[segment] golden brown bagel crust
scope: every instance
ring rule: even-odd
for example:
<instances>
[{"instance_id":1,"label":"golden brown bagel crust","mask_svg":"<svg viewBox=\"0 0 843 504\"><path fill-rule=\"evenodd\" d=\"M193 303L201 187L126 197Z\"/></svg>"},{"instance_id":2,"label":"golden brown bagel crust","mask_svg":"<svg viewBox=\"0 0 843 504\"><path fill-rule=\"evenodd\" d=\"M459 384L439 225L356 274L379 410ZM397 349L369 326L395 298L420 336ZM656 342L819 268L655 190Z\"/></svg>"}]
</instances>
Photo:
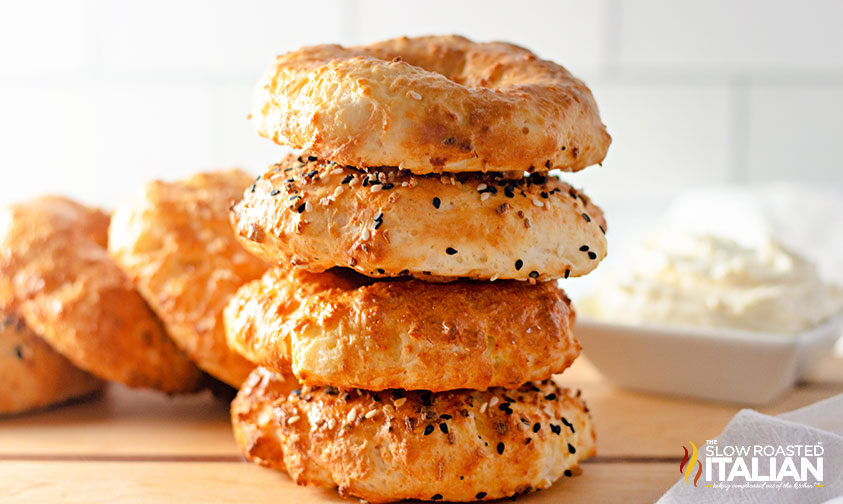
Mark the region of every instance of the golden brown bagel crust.
<instances>
[{"instance_id":1,"label":"golden brown bagel crust","mask_svg":"<svg viewBox=\"0 0 843 504\"><path fill-rule=\"evenodd\" d=\"M229 299L243 283L260 277L268 266L264 262L250 254L240 246L231 230L228 213L231 204L254 179L240 170L221 172L198 174L184 180L175 182L154 181L147 184L139 198L128 200L119 206L113 215L109 239L109 251L128 273L137 287L165 323L172 337L206 372L235 387L239 386L254 366L227 347L221 312Z\"/></svg>"},{"instance_id":2,"label":"golden brown bagel crust","mask_svg":"<svg viewBox=\"0 0 843 504\"><path fill-rule=\"evenodd\" d=\"M371 277L414 276L428 281L459 278L490 279L544 280L583 275L593 270L606 253L605 222L601 211L585 197L555 177L537 173L513 180L494 174L464 174L421 177L392 169L368 173L305 157L302 162L289 157L262 175L234 208L232 217L239 239L249 250L270 262L299 266L312 271L323 271L335 266L349 267Z\"/></svg>"},{"instance_id":3,"label":"golden brown bagel crust","mask_svg":"<svg viewBox=\"0 0 843 504\"><path fill-rule=\"evenodd\" d=\"M529 50L502 42L476 43L462 37L453 35L393 39L366 46L348 47L325 45L308 47L278 56L258 84L253 111L259 134L281 144L308 149L322 158L359 167L397 166L418 173L474 171L527 171L550 168L574 171L603 161L611 140L599 116L598 108L589 89L560 65L538 58Z\"/></svg>"},{"instance_id":4,"label":"golden brown bagel crust","mask_svg":"<svg viewBox=\"0 0 843 504\"><path fill-rule=\"evenodd\" d=\"M102 381L76 367L72 363L55 351L26 325L25 321L9 309L0 308L0 414L11 414L58 404L73 399L89 395L101 389L103 385Z\"/></svg>"},{"instance_id":5,"label":"golden brown bagel crust","mask_svg":"<svg viewBox=\"0 0 843 504\"><path fill-rule=\"evenodd\" d=\"M528 381L545 379L566 369L579 354L580 347L573 334L574 313L564 292L553 281L534 286L515 281L430 283L414 279L376 281L347 269L334 269L321 273L276 268L241 288L224 310L229 345L254 363L279 371L291 368L302 383L374 390L393 388L439 391L463 388L516 387Z\"/></svg>"},{"instance_id":6,"label":"golden brown bagel crust","mask_svg":"<svg viewBox=\"0 0 843 504\"><path fill-rule=\"evenodd\" d=\"M168 336L161 323L104 248L107 234L108 217L98 210L88 208L65 198L47 196L5 208L0 216L0 303L14 307L32 329L77 366L103 379L118 381L130 386L153 388L168 392L193 391L198 385L202 374Z\"/></svg>"},{"instance_id":7,"label":"golden brown bagel crust","mask_svg":"<svg viewBox=\"0 0 843 504\"><path fill-rule=\"evenodd\" d=\"M258 367L244 385L231 407L235 436L246 457L273 468L284 468L298 484L339 488L340 495L352 495L375 503L411 499L457 501L492 500L550 486L556 479L577 469L578 462L595 454L595 436L588 408L575 394L548 381L511 390L497 388L484 391L461 390L443 393L390 391L372 393L357 389L345 390L332 387L305 389L287 395L288 381L277 381L272 372Z\"/></svg>"}]
</instances>

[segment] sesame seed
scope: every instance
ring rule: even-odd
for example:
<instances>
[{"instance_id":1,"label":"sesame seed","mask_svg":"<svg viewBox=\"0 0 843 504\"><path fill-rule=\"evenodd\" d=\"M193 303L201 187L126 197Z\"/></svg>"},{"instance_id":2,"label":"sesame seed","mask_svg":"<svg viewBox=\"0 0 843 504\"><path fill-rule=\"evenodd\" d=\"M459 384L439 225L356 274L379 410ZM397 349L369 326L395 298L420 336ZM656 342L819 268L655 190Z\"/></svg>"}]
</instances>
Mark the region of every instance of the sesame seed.
<instances>
[{"instance_id":1,"label":"sesame seed","mask_svg":"<svg viewBox=\"0 0 843 504\"><path fill-rule=\"evenodd\" d=\"M570 268L566 268L565 272L564 273L564 277L565 279L569 278L571 272Z\"/></svg>"},{"instance_id":2,"label":"sesame seed","mask_svg":"<svg viewBox=\"0 0 843 504\"><path fill-rule=\"evenodd\" d=\"M393 403L396 408L401 407L407 400L407 399L403 397L401 398L400 398L393 400Z\"/></svg>"},{"instance_id":3,"label":"sesame seed","mask_svg":"<svg viewBox=\"0 0 843 504\"><path fill-rule=\"evenodd\" d=\"M547 199L549 196L548 192L544 191L543 190L540 194L540 195L543 199Z\"/></svg>"},{"instance_id":4,"label":"sesame seed","mask_svg":"<svg viewBox=\"0 0 843 504\"><path fill-rule=\"evenodd\" d=\"M369 239L370 237L370 233L368 229L364 229L361 234L361 239L364 240L364 241Z\"/></svg>"},{"instance_id":5,"label":"sesame seed","mask_svg":"<svg viewBox=\"0 0 843 504\"><path fill-rule=\"evenodd\" d=\"M354 421L357 417L357 409L358 408L354 407L349 412L346 419L348 423L350 423Z\"/></svg>"},{"instance_id":6,"label":"sesame seed","mask_svg":"<svg viewBox=\"0 0 843 504\"><path fill-rule=\"evenodd\" d=\"M443 499L443 496L440 494L436 494L431 497L432 502L433 501L435 501Z\"/></svg>"},{"instance_id":7,"label":"sesame seed","mask_svg":"<svg viewBox=\"0 0 843 504\"><path fill-rule=\"evenodd\" d=\"M305 203L305 210L309 212L312 211L313 207L311 203L309 201Z\"/></svg>"},{"instance_id":8,"label":"sesame seed","mask_svg":"<svg viewBox=\"0 0 843 504\"><path fill-rule=\"evenodd\" d=\"M256 184L252 184L250 188L250 192L253 193L254 193L256 188Z\"/></svg>"},{"instance_id":9,"label":"sesame seed","mask_svg":"<svg viewBox=\"0 0 843 504\"><path fill-rule=\"evenodd\" d=\"M554 434L559 435L561 434L561 426L550 423L549 425L551 430Z\"/></svg>"},{"instance_id":10,"label":"sesame seed","mask_svg":"<svg viewBox=\"0 0 843 504\"><path fill-rule=\"evenodd\" d=\"M549 169L552 168L553 164L551 160L547 160L545 164L545 167Z\"/></svg>"},{"instance_id":11,"label":"sesame seed","mask_svg":"<svg viewBox=\"0 0 843 504\"><path fill-rule=\"evenodd\" d=\"M597 254L595 252L591 251L589 251L588 254L589 259L594 260L597 258Z\"/></svg>"},{"instance_id":12,"label":"sesame seed","mask_svg":"<svg viewBox=\"0 0 843 504\"><path fill-rule=\"evenodd\" d=\"M448 414L441 414L440 417L440 419L446 419L444 420L452 419L452 416Z\"/></svg>"},{"instance_id":13,"label":"sesame seed","mask_svg":"<svg viewBox=\"0 0 843 504\"><path fill-rule=\"evenodd\" d=\"M563 474L567 477L572 477L572 471L567 469L566 469Z\"/></svg>"},{"instance_id":14,"label":"sesame seed","mask_svg":"<svg viewBox=\"0 0 843 504\"><path fill-rule=\"evenodd\" d=\"M570 443L568 443L568 449L570 454L575 454L576 452L576 448Z\"/></svg>"},{"instance_id":15,"label":"sesame seed","mask_svg":"<svg viewBox=\"0 0 843 504\"><path fill-rule=\"evenodd\" d=\"M418 93L414 91L410 91L409 93L412 98L416 100L421 100L422 98L422 96Z\"/></svg>"},{"instance_id":16,"label":"sesame seed","mask_svg":"<svg viewBox=\"0 0 843 504\"><path fill-rule=\"evenodd\" d=\"M377 273L381 274L385 274L385 270L382 268L378 268L376 269Z\"/></svg>"},{"instance_id":17,"label":"sesame seed","mask_svg":"<svg viewBox=\"0 0 843 504\"><path fill-rule=\"evenodd\" d=\"M489 282L493 282L495 281L499 278L499 274L497 272L496 274L492 276L489 280L491 281Z\"/></svg>"},{"instance_id":18,"label":"sesame seed","mask_svg":"<svg viewBox=\"0 0 843 504\"><path fill-rule=\"evenodd\" d=\"M532 440L533 439L528 437L528 438L525 439L524 444L527 445L531 443Z\"/></svg>"},{"instance_id":19,"label":"sesame seed","mask_svg":"<svg viewBox=\"0 0 843 504\"><path fill-rule=\"evenodd\" d=\"M440 429L442 433L447 434L448 434L448 427L446 423L441 423L439 426Z\"/></svg>"},{"instance_id":20,"label":"sesame seed","mask_svg":"<svg viewBox=\"0 0 843 504\"><path fill-rule=\"evenodd\" d=\"M483 499L488 494L485 492L478 492L476 495L476 499Z\"/></svg>"},{"instance_id":21,"label":"sesame seed","mask_svg":"<svg viewBox=\"0 0 843 504\"><path fill-rule=\"evenodd\" d=\"M544 205L545 204L541 201L536 199L533 199L532 202L534 206L539 207L543 207Z\"/></svg>"},{"instance_id":22,"label":"sesame seed","mask_svg":"<svg viewBox=\"0 0 843 504\"><path fill-rule=\"evenodd\" d=\"M313 178L318 172L317 170L313 170L307 174L307 178Z\"/></svg>"},{"instance_id":23,"label":"sesame seed","mask_svg":"<svg viewBox=\"0 0 843 504\"><path fill-rule=\"evenodd\" d=\"M318 157L313 155L309 155L307 158L307 159L309 162L313 162L317 160L318 158Z\"/></svg>"},{"instance_id":24,"label":"sesame seed","mask_svg":"<svg viewBox=\"0 0 843 504\"><path fill-rule=\"evenodd\" d=\"M335 428L336 424L336 419L332 418L331 417L328 421L327 425L328 429L331 429Z\"/></svg>"},{"instance_id":25,"label":"sesame seed","mask_svg":"<svg viewBox=\"0 0 843 504\"><path fill-rule=\"evenodd\" d=\"M370 419L377 415L377 410L373 410L375 409L369 411L364 415L366 419Z\"/></svg>"},{"instance_id":26,"label":"sesame seed","mask_svg":"<svg viewBox=\"0 0 843 504\"><path fill-rule=\"evenodd\" d=\"M480 200L483 201L487 200L490 196L491 194L488 192L486 192L482 194L481 193Z\"/></svg>"},{"instance_id":27,"label":"sesame seed","mask_svg":"<svg viewBox=\"0 0 843 504\"><path fill-rule=\"evenodd\" d=\"M446 248L446 254L450 255L454 255L458 253L459 252L455 249L451 247L447 247L449 248Z\"/></svg>"},{"instance_id":28,"label":"sesame seed","mask_svg":"<svg viewBox=\"0 0 843 504\"><path fill-rule=\"evenodd\" d=\"M601 232L602 232L605 236L606 232L603 226L601 225L598 226Z\"/></svg>"},{"instance_id":29,"label":"sesame seed","mask_svg":"<svg viewBox=\"0 0 843 504\"><path fill-rule=\"evenodd\" d=\"M535 279L539 277L539 272L538 272L534 270L529 273L529 277L533 279Z\"/></svg>"},{"instance_id":30,"label":"sesame seed","mask_svg":"<svg viewBox=\"0 0 843 504\"><path fill-rule=\"evenodd\" d=\"M518 272L523 266L523 262L521 259L517 259L515 263L515 268Z\"/></svg>"},{"instance_id":31,"label":"sesame seed","mask_svg":"<svg viewBox=\"0 0 843 504\"><path fill-rule=\"evenodd\" d=\"M334 196L336 197L340 195L344 192L345 188L344 187L340 185L341 186L337 186L333 193Z\"/></svg>"},{"instance_id":32,"label":"sesame seed","mask_svg":"<svg viewBox=\"0 0 843 504\"><path fill-rule=\"evenodd\" d=\"M495 407L494 406L499 403L499 398L496 396L494 396L489 402L489 406Z\"/></svg>"},{"instance_id":33,"label":"sesame seed","mask_svg":"<svg viewBox=\"0 0 843 504\"><path fill-rule=\"evenodd\" d=\"M302 203L297 207L297 211L298 213L302 213L304 212L306 207L306 203Z\"/></svg>"},{"instance_id":34,"label":"sesame seed","mask_svg":"<svg viewBox=\"0 0 843 504\"><path fill-rule=\"evenodd\" d=\"M579 250L585 252L589 250L589 246L588 245L584 245L580 247Z\"/></svg>"},{"instance_id":35,"label":"sesame seed","mask_svg":"<svg viewBox=\"0 0 843 504\"><path fill-rule=\"evenodd\" d=\"M576 432L572 423L569 422L565 417L561 417L561 422L569 428L570 428L572 433L576 433Z\"/></svg>"},{"instance_id":36,"label":"sesame seed","mask_svg":"<svg viewBox=\"0 0 843 504\"><path fill-rule=\"evenodd\" d=\"M383 184L382 188L385 190L388 190L393 188L394 186L394 184L390 182Z\"/></svg>"},{"instance_id":37,"label":"sesame seed","mask_svg":"<svg viewBox=\"0 0 843 504\"><path fill-rule=\"evenodd\" d=\"M407 187L409 186L409 182L405 181L401 183L402 188L403 187Z\"/></svg>"},{"instance_id":38,"label":"sesame seed","mask_svg":"<svg viewBox=\"0 0 843 504\"><path fill-rule=\"evenodd\" d=\"M380 212L374 217L374 221L381 221L383 218L383 214L384 213Z\"/></svg>"},{"instance_id":39,"label":"sesame seed","mask_svg":"<svg viewBox=\"0 0 843 504\"><path fill-rule=\"evenodd\" d=\"M488 402L483 402L485 403L481 406L480 411L481 414L485 413L488 406Z\"/></svg>"},{"instance_id":40,"label":"sesame seed","mask_svg":"<svg viewBox=\"0 0 843 504\"><path fill-rule=\"evenodd\" d=\"M503 442L499 442L496 448L499 455L502 455L504 451L505 447L504 443Z\"/></svg>"},{"instance_id":41,"label":"sesame seed","mask_svg":"<svg viewBox=\"0 0 843 504\"><path fill-rule=\"evenodd\" d=\"M425 436L429 435L434 431L434 427L433 425L429 425L425 427L423 434Z\"/></svg>"},{"instance_id":42,"label":"sesame seed","mask_svg":"<svg viewBox=\"0 0 843 504\"><path fill-rule=\"evenodd\" d=\"M381 221L376 221L376 223L374 227L375 231L376 230L384 223Z\"/></svg>"},{"instance_id":43,"label":"sesame seed","mask_svg":"<svg viewBox=\"0 0 843 504\"><path fill-rule=\"evenodd\" d=\"M478 185L477 188L478 191L482 191L486 189L488 187L487 184L483 183L482 183Z\"/></svg>"},{"instance_id":44,"label":"sesame seed","mask_svg":"<svg viewBox=\"0 0 843 504\"><path fill-rule=\"evenodd\" d=\"M435 208L438 209L440 208L441 201L438 197L434 197L432 200L432 203Z\"/></svg>"},{"instance_id":45,"label":"sesame seed","mask_svg":"<svg viewBox=\"0 0 843 504\"><path fill-rule=\"evenodd\" d=\"M300 420L300 416L296 415L291 417L287 420L287 424L290 425L294 424Z\"/></svg>"},{"instance_id":46,"label":"sesame seed","mask_svg":"<svg viewBox=\"0 0 843 504\"><path fill-rule=\"evenodd\" d=\"M379 184L375 184L377 185L371 185L370 190L373 194L374 193L381 191L383 188L383 186Z\"/></svg>"},{"instance_id":47,"label":"sesame seed","mask_svg":"<svg viewBox=\"0 0 843 504\"><path fill-rule=\"evenodd\" d=\"M341 168L334 168L330 173L330 175L337 175L343 173L343 169Z\"/></svg>"},{"instance_id":48,"label":"sesame seed","mask_svg":"<svg viewBox=\"0 0 843 504\"><path fill-rule=\"evenodd\" d=\"M537 423L534 424L532 429L534 433L537 433L541 428L541 424L537 422Z\"/></svg>"},{"instance_id":49,"label":"sesame seed","mask_svg":"<svg viewBox=\"0 0 843 504\"><path fill-rule=\"evenodd\" d=\"M547 400L555 400L557 399L557 395L555 393L546 394L544 398Z\"/></svg>"},{"instance_id":50,"label":"sesame seed","mask_svg":"<svg viewBox=\"0 0 843 504\"><path fill-rule=\"evenodd\" d=\"M583 213L582 215L586 222L591 222L591 218L590 217L587 213Z\"/></svg>"},{"instance_id":51,"label":"sesame seed","mask_svg":"<svg viewBox=\"0 0 843 504\"><path fill-rule=\"evenodd\" d=\"M513 198L514 196L514 186L509 185L504 188L504 192L505 196L509 198Z\"/></svg>"},{"instance_id":52,"label":"sesame seed","mask_svg":"<svg viewBox=\"0 0 843 504\"><path fill-rule=\"evenodd\" d=\"M346 175L341 182L341 184L346 184L350 182L354 177L354 175L350 174L348 175Z\"/></svg>"}]
</instances>

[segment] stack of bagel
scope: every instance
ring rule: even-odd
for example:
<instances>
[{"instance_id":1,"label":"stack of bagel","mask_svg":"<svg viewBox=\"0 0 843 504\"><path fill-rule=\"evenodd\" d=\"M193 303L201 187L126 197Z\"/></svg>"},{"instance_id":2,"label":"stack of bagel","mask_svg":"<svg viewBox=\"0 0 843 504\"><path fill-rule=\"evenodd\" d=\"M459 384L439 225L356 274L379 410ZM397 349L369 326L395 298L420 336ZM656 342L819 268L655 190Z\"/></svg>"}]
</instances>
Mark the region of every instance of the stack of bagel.
<instances>
[{"instance_id":1,"label":"stack of bagel","mask_svg":"<svg viewBox=\"0 0 843 504\"><path fill-rule=\"evenodd\" d=\"M278 56L258 87L253 115L261 135L303 151L267 169L232 208L232 221L241 243L258 257L276 265L261 278L243 286L224 309L227 344L257 366L231 406L235 435L248 459L289 473L297 483L339 488L340 493L378 503L406 499L461 501L496 499L548 487L559 477L577 474L579 461L595 453L595 435L589 412L578 392L559 387L550 377L572 364L581 349L573 334L574 311L556 280L589 273L606 254L604 215L586 196L560 180L554 170L575 171L603 160L610 141L589 89L560 66L507 43L478 43L456 36L393 39L364 47L315 46Z\"/></svg>"}]
</instances>

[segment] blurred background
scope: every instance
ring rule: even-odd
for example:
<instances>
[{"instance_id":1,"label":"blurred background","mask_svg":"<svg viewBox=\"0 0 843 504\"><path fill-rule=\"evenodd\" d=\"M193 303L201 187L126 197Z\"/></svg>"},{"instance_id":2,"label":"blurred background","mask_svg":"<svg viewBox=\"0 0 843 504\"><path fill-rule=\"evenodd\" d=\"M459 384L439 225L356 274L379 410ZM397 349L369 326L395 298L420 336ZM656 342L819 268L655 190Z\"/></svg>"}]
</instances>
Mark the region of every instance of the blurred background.
<instances>
[{"instance_id":1,"label":"blurred background","mask_svg":"<svg viewBox=\"0 0 843 504\"><path fill-rule=\"evenodd\" d=\"M40 0L3 3L0 15L0 167L0 201L19 199L45 192L59 192L108 206L149 178L176 178L199 170L238 165L255 172L281 157L282 150L255 134L247 118L254 83L275 54L314 43L364 43L394 36L455 32L480 40L507 40L532 49L542 57L558 61L591 86L614 142L604 165L570 177L608 211L612 231L631 229L625 221L640 222L660 213L672 196L682 189L706 185L796 179L836 189L843 188L843 29L843 1L827 0L673 2L668 0L535 1L531 2L430 0L423 2L345 0L296 2L151 0L131 2L98 0Z\"/></svg>"}]
</instances>

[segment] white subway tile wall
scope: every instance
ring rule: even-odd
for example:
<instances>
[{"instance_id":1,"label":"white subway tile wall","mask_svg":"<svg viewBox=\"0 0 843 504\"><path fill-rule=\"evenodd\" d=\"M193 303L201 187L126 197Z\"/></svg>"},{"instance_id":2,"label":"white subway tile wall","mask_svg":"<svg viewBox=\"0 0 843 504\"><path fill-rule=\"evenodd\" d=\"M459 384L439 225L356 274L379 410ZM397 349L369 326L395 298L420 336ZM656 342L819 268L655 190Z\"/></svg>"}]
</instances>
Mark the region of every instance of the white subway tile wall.
<instances>
[{"instance_id":1,"label":"white subway tile wall","mask_svg":"<svg viewBox=\"0 0 843 504\"><path fill-rule=\"evenodd\" d=\"M797 177L843 189L843 29L843 3L835 0L732 1L676 2L665 0L529 1L450 1L325 0L304 2L196 0L111 1L105 0L43 0L0 3L0 203L48 192L64 193L108 207L150 178L176 178L201 170L238 165L256 173L286 151L255 135L247 118L253 85L273 54L319 42L363 43L397 35L457 32L481 40L508 40L530 48L542 56L559 61L591 85L614 141L604 165L569 177L595 197L617 223L632 216L656 214L674 193L691 186Z\"/></svg>"}]
</instances>

